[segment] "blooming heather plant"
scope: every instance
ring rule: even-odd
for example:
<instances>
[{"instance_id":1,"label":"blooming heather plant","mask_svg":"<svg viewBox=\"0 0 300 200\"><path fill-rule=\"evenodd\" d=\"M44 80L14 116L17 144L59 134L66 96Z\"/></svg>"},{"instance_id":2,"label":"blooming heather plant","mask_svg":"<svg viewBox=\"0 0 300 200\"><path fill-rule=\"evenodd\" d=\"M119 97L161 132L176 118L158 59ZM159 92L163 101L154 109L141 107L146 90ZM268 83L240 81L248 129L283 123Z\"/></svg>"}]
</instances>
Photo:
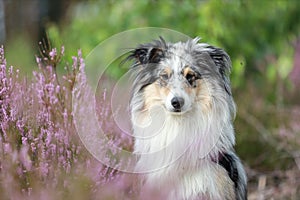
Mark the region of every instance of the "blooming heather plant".
<instances>
[{"instance_id":1,"label":"blooming heather plant","mask_svg":"<svg viewBox=\"0 0 300 200\"><path fill-rule=\"evenodd\" d=\"M115 180L120 176L115 170L104 166L89 155L82 146L77 136L72 117L72 91L75 83L76 77L81 76L81 81L85 84L84 64L80 50L77 57L73 57L72 66L66 65L65 70L65 75L59 77L56 71L61 62L64 52L64 47L59 51L55 49L42 48L40 57L36 58L39 70L34 72L32 80L19 78L19 72L12 67L8 67L4 55L4 50L1 46L0 51L0 193L1 199L101 199L105 197L116 197L116 189L125 191L126 186ZM107 125L102 128L112 135L114 131L117 131L109 121L111 117L104 94L101 101L100 114L100 122ZM122 137L111 136L110 141L119 145ZM115 189L110 191L110 186ZM104 184L108 185L103 189Z\"/></svg>"}]
</instances>

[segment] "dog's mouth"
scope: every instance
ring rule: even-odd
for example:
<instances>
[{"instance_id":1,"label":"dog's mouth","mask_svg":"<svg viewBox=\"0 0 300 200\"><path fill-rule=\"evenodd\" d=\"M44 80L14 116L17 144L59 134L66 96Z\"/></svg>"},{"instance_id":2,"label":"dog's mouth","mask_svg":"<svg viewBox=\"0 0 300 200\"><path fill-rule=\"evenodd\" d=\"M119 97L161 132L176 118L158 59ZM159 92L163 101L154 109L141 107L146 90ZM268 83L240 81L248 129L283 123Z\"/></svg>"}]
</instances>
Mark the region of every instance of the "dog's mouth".
<instances>
[{"instance_id":1,"label":"dog's mouth","mask_svg":"<svg viewBox=\"0 0 300 200\"><path fill-rule=\"evenodd\" d=\"M178 109L174 109L170 110L166 109L169 114L174 115L178 115L176 116L181 115L182 115L188 112L188 110Z\"/></svg>"},{"instance_id":2,"label":"dog's mouth","mask_svg":"<svg viewBox=\"0 0 300 200\"><path fill-rule=\"evenodd\" d=\"M179 109L174 109L173 112L178 113L179 113L183 110Z\"/></svg>"}]
</instances>

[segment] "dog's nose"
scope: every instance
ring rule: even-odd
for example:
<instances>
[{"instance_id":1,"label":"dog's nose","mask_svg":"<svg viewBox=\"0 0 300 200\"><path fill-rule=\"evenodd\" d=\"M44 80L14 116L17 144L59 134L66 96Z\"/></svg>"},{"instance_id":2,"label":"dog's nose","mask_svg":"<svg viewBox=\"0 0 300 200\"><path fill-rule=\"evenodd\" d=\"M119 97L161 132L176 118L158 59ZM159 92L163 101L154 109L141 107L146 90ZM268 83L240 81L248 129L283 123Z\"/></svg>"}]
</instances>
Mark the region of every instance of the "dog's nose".
<instances>
[{"instance_id":1,"label":"dog's nose","mask_svg":"<svg viewBox=\"0 0 300 200\"><path fill-rule=\"evenodd\" d=\"M180 111L184 104L184 99L180 97L175 97L171 99L171 103L175 110L176 111Z\"/></svg>"}]
</instances>

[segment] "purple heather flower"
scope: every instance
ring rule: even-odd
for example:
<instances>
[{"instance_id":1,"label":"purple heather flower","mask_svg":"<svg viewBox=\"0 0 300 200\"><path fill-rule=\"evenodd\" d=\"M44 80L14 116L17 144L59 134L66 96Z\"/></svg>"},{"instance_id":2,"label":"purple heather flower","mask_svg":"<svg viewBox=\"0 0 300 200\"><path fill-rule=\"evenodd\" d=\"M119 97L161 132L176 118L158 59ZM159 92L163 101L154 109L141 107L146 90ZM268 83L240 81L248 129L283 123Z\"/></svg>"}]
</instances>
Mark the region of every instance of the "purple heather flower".
<instances>
[{"instance_id":1,"label":"purple heather flower","mask_svg":"<svg viewBox=\"0 0 300 200\"><path fill-rule=\"evenodd\" d=\"M12 153L12 149L10 144L8 143L4 143L4 147L3 145L4 149L4 153L8 154Z\"/></svg>"},{"instance_id":2,"label":"purple heather flower","mask_svg":"<svg viewBox=\"0 0 300 200\"><path fill-rule=\"evenodd\" d=\"M27 171L30 171L32 167L32 162L28 154L29 148L27 145L23 145L21 148L19 157L21 162L24 166Z\"/></svg>"},{"instance_id":3,"label":"purple heather flower","mask_svg":"<svg viewBox=\"0 0 300 200\"><path fill-rule=\"evenodd\" d=\"M50 58L51 60L55 60L56 55L57 57L57 51L55 47L54 49L52 49L49 53Z\"/></svg>"}]
</instances>

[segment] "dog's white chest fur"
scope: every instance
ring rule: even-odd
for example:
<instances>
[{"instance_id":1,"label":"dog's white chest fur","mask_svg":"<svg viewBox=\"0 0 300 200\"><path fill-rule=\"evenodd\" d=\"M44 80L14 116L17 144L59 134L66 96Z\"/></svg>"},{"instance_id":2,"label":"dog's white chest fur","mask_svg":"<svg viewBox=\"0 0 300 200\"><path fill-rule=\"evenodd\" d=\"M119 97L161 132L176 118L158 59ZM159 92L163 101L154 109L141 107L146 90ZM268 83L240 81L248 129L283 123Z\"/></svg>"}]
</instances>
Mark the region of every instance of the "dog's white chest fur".
<instances>
[{"instance_id":1,"label":"dog's white chest fur","mask_svg":"<svg viewBox=\"0 0 300 200\"><path fill-rule=\"evenodd\" d=\"M224 169L217 165L207 161L198 161L198 169L188 169L171 166L156 172L150 173L145 175L146 180L144 185L144 189L156 191L163 192L167 193L167 199L171 199L173 200L180 199L194 200L192 199L203 200L216 200L231 199L235 199L233 183L231 182Z\"/></svg>"},{"instance_id":2,"label":"dog's white chest fur","mask_svg":"<svg viewBox=\"0 0 300 200\"><path fill-rule=\"evenodd\" d=\"M133 121L137 121L134 127L135 140L135 152L141 154L135 170L147 172L144 176L145 180L144 188L167 191L169 199L203 199L222 199L218 194L230 193L230 196L234 194L230 180L223 168L207 158L214 154L214 151L219 149L221 144L219 141L221 134L216 132L221 130L219 126L209 127L205 126L206 121L201 120L200 116L192 116L198 113L192 112L186 115L175 116L160 112L158 108L149 115L133 115ZM229 188L224 188L225 184Z\"/></svg>"}]
</instances>

